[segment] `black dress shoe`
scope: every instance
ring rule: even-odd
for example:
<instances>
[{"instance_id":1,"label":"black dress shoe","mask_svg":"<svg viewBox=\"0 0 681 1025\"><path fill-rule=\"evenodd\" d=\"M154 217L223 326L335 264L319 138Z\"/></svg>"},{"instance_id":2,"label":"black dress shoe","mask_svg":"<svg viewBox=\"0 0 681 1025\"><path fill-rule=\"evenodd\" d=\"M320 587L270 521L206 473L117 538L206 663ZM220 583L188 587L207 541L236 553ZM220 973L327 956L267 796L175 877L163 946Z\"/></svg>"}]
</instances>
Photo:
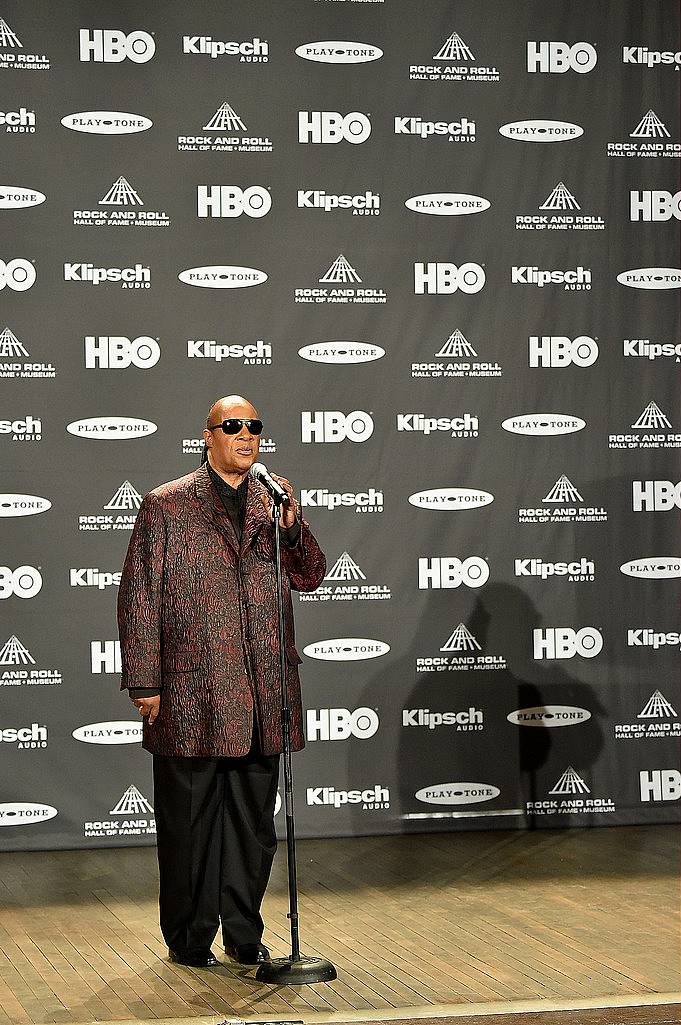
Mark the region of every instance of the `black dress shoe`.
<instances>
[{"instance_id":1,"label":"black dress shoe","mask_svg":"<svg viewBox=\"0 0 681 1025\"><path fill-rule=\"evenodd\" d=\"M220 963L210 949L190 951L177 951L169 948L169 960L172 962L193 967L203 968L207 968L216 966Z\"/></svg>"},{"instance_id":2,"label":"black dress shoe","mask_svg":"<svg viewBox=\"0 0 681 1025\"><path fill-rule=\"evenodd\" d=\"M225 952L240 964L249 965L257 965L270 961L270 953L267 947L260 943L254 943L231 947L225 947Z\"/></svg>"}]
</instances>

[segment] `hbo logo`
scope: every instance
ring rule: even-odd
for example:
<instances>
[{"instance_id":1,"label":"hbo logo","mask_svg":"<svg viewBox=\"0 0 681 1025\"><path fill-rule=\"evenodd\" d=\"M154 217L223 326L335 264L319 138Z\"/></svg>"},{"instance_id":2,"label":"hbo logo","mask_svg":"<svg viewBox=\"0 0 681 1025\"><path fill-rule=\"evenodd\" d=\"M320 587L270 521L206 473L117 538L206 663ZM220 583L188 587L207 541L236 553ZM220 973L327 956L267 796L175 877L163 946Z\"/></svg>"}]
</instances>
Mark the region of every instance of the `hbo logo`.
<instances>
[{"instance_id":1,"label":"hbo logo","mask_svg":"<svg viewBox=\"0 0 681 1025\"><path fill-rule=\"evenodd\" d=\"M6 286L15 291L25 291L31 288L36 279L36 271L32 263L22 258L16 258L6 263L0 259L0 291Z\"/></svg>"},{"instance_id":2,"label":"hbo logo","mask_svg":"<svg viewBox=\"0 0 681 1025\"><path fill-rule=\"evenodd\" d=\"M599 350L597 342L589 336L579 336L573 340L563 336L529 336L529 367L563 367L573 364L580 367L589 367L598 360Z\"/></svg>"},{"instance_id":3,"label":"hbo logo","mask_svg":"<svg viewBox=\"0 0 681 1025\"><path fill-rule=\"evenodd\" d=\"M646 221L666 221L672 218L681 219L681 191L671 195L670 191L659 190L630 190L630 220L635 221L641 220Z\"/></svg>"},{"instance_id":4,"label":"hbo logo","mask_svg":"<svg viewBox=\"0 0 681 1025\"><path fill-rule=\"evenodd\" d=\"M371 124L369 119L365 114L355 111L344 116L337 112L317 111L299 111L298 120L298 142L303 143L335 144L344 141L354 144L364 143L371 133Z\"/></svg>"},{"instance_id":5,"label":"hbo logo","mask_svg":"<svg viewBox=\"0 0 681 1025\"><path fill-rule=\"evenodd\" d=\"M648 480L642 481L634 480L632 484L633 511L667 511L675 508L681 508L681 482L674 483L669 481Z\"/></svg>"},{"instance_id":6,"label":"hbo logo","mask_svg":"<svg viewBox=\"0 0 681 1025\"><path fill-rule=\"evenodd\" d=\"M532 73L536 72L563 73L572 70L581 74L590 72L595 66L597 62L597 53L593 45L586 42L578 42L571 46L563 42L543 42L527 41L527 72Z\"/></svg>"},{"instance_id":7,"label":"hbo logo","mask_svg":"<svg viewBox=\"0 0 681 1025\"><path fill-rule=\"evenodd\" d=\"M675 801L681 799L681 772L675 769L666 769L664 770L640 771L639 775L640 783L641 802L658 801Z\"/></svg>"},{"instance_id":8,"label":"hbo logo","mask_svg":"<svg viewBox=\"0 0 681 1025\"><path fill-rule=\"evenodd\" d=\"M197 189L197 213L199 217L239 217L242 213L253 218L259 218L265 216L270 210L272 203L269 191L261 186L252 186L243 190L237 186L217 185L207 186L199 185Z\"/></svg>"},{"instance_id":9,"label":"hbo logo","mask_svg":"<svg viewBox=\"0 0 681 1025\"><path fill-rule=\"evenodd\" d=\"M362 740L372 737L377 731L379 727L379 718L375 710L365 707L361 707L351 712L345 708L307 710L307 740L312 741L345 740L352 736Z\"/></svg>"},{"instance_id":10,"label":"hbo logo","mask_svg":"<svg viewBox=\"0 0 681 1025\"><path fill-rule=\"evenodd\" d=\"M347 414L337 411L317 411L313 412L301 411L301 439L303 443L337 443L347 440L358 443L366 441L373 434L374 424L370 415L364 411L356 410Z\"/></svg>"},{"instance_id":11,"label":"hbo logo","mask_svg":"<svg viewBox=\"0 0 681 1025\"><path fill-rule=\"evenodd\" d=\"M418 559L419 589L455 588L463 584L474 589L485 584L489 577L489 567L484 559L475 555L462 560L454 557L435 558L431 559L423 558Z\"/></svg>"},{"instance_id":12,"label":"hbo logo","mask_svg":"<svg viewBox=\"0 0 681 1025\"><path fill-rule=\"evenodd\" d=\"M534 650L534 660L541 660L545 658L550 660L572 658L576 655L586 658L592 658L599 654L603 645L602 635L596 628L585 627L577 631L570 628L550 628L546 630L537 629L533 630Z\"/></svg>"},{"instance_id":13,"label":"hbo logo","mask_svg":"<svg viewBox=\"0 0 681 1025\"><path fill-rule=\"evenodd\" d=\"M159 360L161 351L157 341L149 336L141 336L131 341L127 338L116 336L85 336L85 368L106 368L117 369L128 368L132 363L139 368L144 369L154 366Z\"/></svg>"},{"instance_id":14,"label":"hbo logo","mask_svg":"<svg viewBox=\"0 0 681 1025\"><path fill-rule=\"evenodd\" d=\"M486 278L483 268L479 264L469 262L458 266L448 263L414 263L414 294L450 294L460 290L467 294L477 293L484 287Z\"/></svg>"},{"instance_id":15,"label":"hbo logo","mask_svg":"<svg viewBox=\"0 0 681 1025\"><path fill-rule=\"evenodd\" d=\"M127 59L138 64L143 64L151 60L155 52L155 41L151 35L143 31L133 31L127 35L119 30L85 29L80 29L80 62L87 62L91 60L96 62L119 63Z\"/></svg>"},{"instance_id":16,"label":"hbo logo","mask_svg":"<svg viewBox=\"0 0 681 1025\"><path fill-rule=\"evenodd\" d=\"M36 568L25 565L13 570L5 566L0 566L0 600L15 595L20 598L28 599L34 597L42 588L42 578L40 573Z\"/></svg>"}]
</instances>

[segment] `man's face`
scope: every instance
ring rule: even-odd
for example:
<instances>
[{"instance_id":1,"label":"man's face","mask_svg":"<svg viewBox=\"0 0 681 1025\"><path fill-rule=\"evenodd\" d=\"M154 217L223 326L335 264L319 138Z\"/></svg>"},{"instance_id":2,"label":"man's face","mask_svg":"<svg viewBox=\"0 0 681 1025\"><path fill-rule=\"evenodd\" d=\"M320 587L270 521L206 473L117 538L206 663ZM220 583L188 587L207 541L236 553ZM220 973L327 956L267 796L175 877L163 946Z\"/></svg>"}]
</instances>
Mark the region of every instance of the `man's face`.
<instances>
[{"instance_id":1,"label":"man's face","mask_svg":"<svg viewBox=\"0 0 681 1025\"><path fill-rule=\"evenodd\" d=\"M204 430L204 439L209 449L211 462L219 472L245 475L258 457L260 437L251 434L247 426L243 425L236 435L225 434L222 429ZM228 418L257 419L259 414L249 402L217 406L214 410L210 420L211 424L217 424Z\"/></svg>"}]
</instances>

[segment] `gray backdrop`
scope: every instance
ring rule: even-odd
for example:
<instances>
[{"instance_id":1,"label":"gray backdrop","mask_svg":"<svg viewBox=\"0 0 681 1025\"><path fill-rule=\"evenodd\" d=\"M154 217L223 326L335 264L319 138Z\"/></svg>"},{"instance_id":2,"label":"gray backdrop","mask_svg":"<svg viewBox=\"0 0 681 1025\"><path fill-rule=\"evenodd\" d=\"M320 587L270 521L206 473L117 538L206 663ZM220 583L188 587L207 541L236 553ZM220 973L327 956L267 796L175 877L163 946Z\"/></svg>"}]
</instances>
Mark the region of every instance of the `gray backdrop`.
<instances>
[{"instance_id":1,"label":"gray backdrop","mask_svg":"<svg viewBox=\"0 0 681 1025\"><path fill-rule=\"evenodd\" d=\"M328 559L329 579L296 609L309 744L295 760L297 822L302 836L669 821L679 800L679 431L679 8L673 0L601 2L313 2L127 5L94 1L64 5L4 3L0 12L2 102L0 412L2 548L0 555L0 846L10 849L153 843L154 825L149 755L141 751L135 710L118 691L115 614L117 580L139 500L149 490L196 467L205 410L222 393L243 392L265 421L263 461L292 480Z\"/></svg>"}]
</instances>

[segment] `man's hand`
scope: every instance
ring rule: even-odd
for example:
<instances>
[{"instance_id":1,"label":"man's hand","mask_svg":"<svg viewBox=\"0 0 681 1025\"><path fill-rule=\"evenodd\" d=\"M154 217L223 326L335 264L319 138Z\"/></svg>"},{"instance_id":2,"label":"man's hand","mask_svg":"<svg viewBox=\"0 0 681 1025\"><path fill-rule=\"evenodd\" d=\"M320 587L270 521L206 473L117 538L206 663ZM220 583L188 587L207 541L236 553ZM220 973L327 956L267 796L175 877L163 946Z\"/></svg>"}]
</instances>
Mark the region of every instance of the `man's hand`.
<instances>
[{"instance_id":1,"label":"man's hand","mask_svg":"<svg viewBox=\"0 0 681 1025\"><path fill-rule=\"evenodd\" d=\"M148 717L149 726L153 724L159 712L161 699L160 695L147 698L132 698L133 703L143 717Z\"/></svg>"},{"instance_id":2,"label":"man's hand","mask_svg":"<svg viewBox=\"0 0 681 1025\"><path fill-rule=\"evenodd\" d=\"M288 493L290 501L289 504L281 506L280 519L280 525L284 530L292 526L296 520L299 507L297 502L293 495L293 488L290 482L286 479L278 475L271 473L272 478ZM271 499L265 493L262 497L263 504L269 512L271 509Z\"/></svg>"}]
</instances>

